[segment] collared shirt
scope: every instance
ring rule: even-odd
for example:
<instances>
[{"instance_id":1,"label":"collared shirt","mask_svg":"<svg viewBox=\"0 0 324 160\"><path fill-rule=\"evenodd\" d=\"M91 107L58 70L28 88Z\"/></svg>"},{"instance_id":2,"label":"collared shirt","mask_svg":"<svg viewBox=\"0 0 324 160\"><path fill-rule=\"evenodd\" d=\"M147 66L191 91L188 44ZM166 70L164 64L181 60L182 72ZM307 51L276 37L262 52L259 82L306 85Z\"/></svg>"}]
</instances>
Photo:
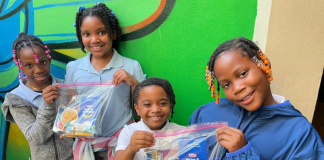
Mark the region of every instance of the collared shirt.
<instances>
[{"instance_id":1,"label":"collared shirt","mask_svg":"<svg viewBox=\"0 0 324 160\"><path fill-rule=\"evenodd\" d=\"M144 80L145 76L139 63L135 60L130 59L122 56L114 49L112 60L99 72L94 68L90 61L91 53L88 53L85 57L68 63L66 70L65 83L90 82L107 82L113 80L113 74L120 69L123 69L135 78L140 82ZM132 111L130 107L130 94L131 90L129 85L122 83L117 87L114 90L108 107L102 121L103 123L101 129L101 136L108 137L112 136L112 135L126 124L132 117ZM85 93L82 91L78 93L79 95Z\"/></svg>"},{"instance_id":2,"label":"collared shirt","mask_svg":"<svg viewBox=\"0 0 324 160\"><path fill-rule=\"evenodd\" d=\"M9 93L11 93L15 94L28 101L35 105L36 107L40 107L43 104L44 100L42 94L42 93L35 91L26 86L25 83L28 81L26 80L28 79L24 78L20 80L19 81L20 85ZM56 84L57 83L56 80L53 75L50 75L52 79L52 85Z\"/></svg>"},{"instance_id":3,"label":"collared shirt","mask_svg":"<svg viewBox=\"0 0 324 160\"><path fill-rule=\"evenodd\" d=\"M133 123L129 125L125 125L119 136L117 144L116 151L121 150L125 150L126 148L129 144L131 140L132 135L135 131L142 130L140 131L154 132L143 122L142 118L141 121L137 122L138 123ZM174 130L183 128L183 126L167 121L163 128L160 130L158 131L161 131ZM143 160L144 158L144 149L146 148L142 148L136 153L133 159L134 160Z\"/></svg>"}]
</instances>

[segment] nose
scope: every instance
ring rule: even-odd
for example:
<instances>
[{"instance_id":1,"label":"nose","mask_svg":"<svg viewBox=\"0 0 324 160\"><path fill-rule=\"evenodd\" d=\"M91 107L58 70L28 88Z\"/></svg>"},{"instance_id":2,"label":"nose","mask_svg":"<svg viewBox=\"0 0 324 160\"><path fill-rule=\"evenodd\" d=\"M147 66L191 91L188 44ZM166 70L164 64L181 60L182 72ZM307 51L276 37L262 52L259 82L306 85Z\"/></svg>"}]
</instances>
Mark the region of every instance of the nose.
<instances>
[{"instance_id":1,"label":"nose","mask_svg":"<svg viewBox=\"0 0 324 160\"><path fill-rule=\"evenodd\" d=\"M242 83L241 83L235 82L237 83L232 83L232 86L234 95L235 95L239 94L243 89L244 91L245 86L244 88L244 84L243 86Z\"/></svg>"},{"instance_id":2,"label":"nose","mask_svg":"<svg viewBox=\"0 0 324 160\"><path fill-rule=\"evenodd\" d=\"M35 68L35 73L42 73L44 70L41 65L41 64L38 63Z\"/></svg>"},{"instance_id":3,"label":"nose","mask_svg":"<svg viewBox=\"0 0 324 160\"><path fill-rule=\"evenodd\" d=\"M152 106L151 110L153 113L157 113L161 112L161 110L159 106L159 105L156 104Z\"/></svg>"},{"instance_id":4,"label":"nose","mask_svg":"<svg viewBox=\"0 0 324 160\"><path fill-rule=\"evenodd\" d=\"M100 40L98 36L96 35L92 35L91 39L91 43L98 43Z\"/></svg>"}]
</instances>

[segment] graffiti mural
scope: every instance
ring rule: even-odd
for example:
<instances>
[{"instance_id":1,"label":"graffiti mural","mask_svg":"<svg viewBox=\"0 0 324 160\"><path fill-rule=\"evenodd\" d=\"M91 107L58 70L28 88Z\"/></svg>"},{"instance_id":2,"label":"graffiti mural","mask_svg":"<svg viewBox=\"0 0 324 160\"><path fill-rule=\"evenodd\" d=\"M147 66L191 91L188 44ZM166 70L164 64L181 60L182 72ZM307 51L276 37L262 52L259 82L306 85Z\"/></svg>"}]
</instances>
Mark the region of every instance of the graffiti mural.
<instances>
[{"instance_id":1,"label":"graffiti mural","mask_svg":"<svg viewBox=\"0 0 324 160\"><path fill-rule=\"evenodd\" d=\"M147 77L158 77L169 79L174 88L177 103L172 121L184 125L188 124L189 118L194 109L207 102L211 101L204 79L204 71L207 60L218 44L227 39L239 36L253 37L254 26L257 9L257 0L244 1L236 0L231 1L221 0L190 1L162 0L102 0L98 2L106 3L116 14L122 27L122 41L119 52L125 56L139 61ZM65 72L65 65L70 61L86 56L79 48L73 25L78 6L92 7L96 1L90 0L58 0L54 1L34 0L2 0L0 6L0 28L1 32L0 69L0 77L2 77L0 85L0 104L4 101L5 94L15 88L18 84L18 72L12 60L12 53L11 49L12 43L18 34L22 32L35 35L43 40L50 47L52 56L51 73L58 78L64 78ZM0 113L0 158L5 159L28 159L30 155L27 142L17 126L6 122Z\"/></svg>"}]
</instances>

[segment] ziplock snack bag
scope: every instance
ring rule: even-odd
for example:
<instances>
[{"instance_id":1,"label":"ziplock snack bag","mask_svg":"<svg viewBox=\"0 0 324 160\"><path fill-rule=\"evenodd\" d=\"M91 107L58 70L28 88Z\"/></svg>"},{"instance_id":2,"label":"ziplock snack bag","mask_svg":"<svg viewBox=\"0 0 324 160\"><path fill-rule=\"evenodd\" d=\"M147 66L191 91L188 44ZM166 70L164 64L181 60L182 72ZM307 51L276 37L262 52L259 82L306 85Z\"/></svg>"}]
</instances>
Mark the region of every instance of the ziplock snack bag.
<instances>
[{"instance_id":1,"label":"ziplock snack bag","mask_svg":"<svg viewBox=\"0 0 324 160\"><path fill-rule=\"evenodd\" d=\"M208 142L212 139L216 141L216 129L222 127L228 126L228 122L214 122L216 123L197 124L186 127L181 129L175 130L170 130L163 132L154 132L156 142L154 146L144 150L144 159L147 160L217 160L221 158L223 151L223 147L216 143L215 147L211 150L208 150Z\"/></svg>"},{"instance_id":2,"label":"ziplock snack bag","mask_svg":"<svg viewBox=\"0 0 324 160\"><path fill-rule=\"evenodd\" d=\"M101 128L103 116L104 116L107 109L113 92L114 86L111 82L82 82L78 83L72 83L60 84L59 93L60 91L60 96L57 100L58 108L56 119L54 123L53 130L60 135L67 137L96 137L101 135Z\"/></svg>"}]
</instances>

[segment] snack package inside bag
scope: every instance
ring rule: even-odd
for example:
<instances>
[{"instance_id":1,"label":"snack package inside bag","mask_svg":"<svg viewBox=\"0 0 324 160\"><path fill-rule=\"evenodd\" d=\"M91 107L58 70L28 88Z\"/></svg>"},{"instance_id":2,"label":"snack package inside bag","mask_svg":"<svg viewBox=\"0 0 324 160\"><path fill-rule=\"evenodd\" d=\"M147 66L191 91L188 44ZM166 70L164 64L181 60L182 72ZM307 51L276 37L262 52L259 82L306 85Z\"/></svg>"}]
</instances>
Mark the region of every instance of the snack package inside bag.
<instances>
[{"instance_id":1,"label":"snack package inside bag","mask_svg":"<svg viewBox=\"0 0 324 160\"><path fill-rule=\"evenodd\" d=\"M60 96L57 100L58 110L55 122L54 123L53 130L60 135L67 137L96 137L101 135L101 131L102 119L108 107L113 92L114 86L111 82L81 82L79 83L72 83L60 84L59 93L60 91Z\"/></svg>"},{"instance_id":2,"label":"snack package inside bag","mask_svg":"<svg viewBox=\"0 0 324 160\"><path fill-rule=\"evenodd\" d=\"M208 143L211 141L217 142L216 131L217 128L228 126L228 122L214 122L216 123L197 124L186 127L176 130L170 130L163 132L154 132L156 142L154 146L144 150L144 159L147 160L217 160L221 159L222 154L224 148L217 143L212 150L208 150Z\"/></svg>"}]
</instances>

